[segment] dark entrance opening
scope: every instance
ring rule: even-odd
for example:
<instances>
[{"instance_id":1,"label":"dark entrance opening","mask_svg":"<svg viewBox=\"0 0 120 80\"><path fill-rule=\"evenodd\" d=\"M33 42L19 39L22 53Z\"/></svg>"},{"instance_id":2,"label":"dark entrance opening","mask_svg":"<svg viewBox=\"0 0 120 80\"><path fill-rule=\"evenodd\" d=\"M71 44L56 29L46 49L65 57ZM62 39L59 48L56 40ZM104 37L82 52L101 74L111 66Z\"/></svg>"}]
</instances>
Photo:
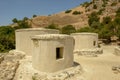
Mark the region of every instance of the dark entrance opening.
<instances>
[{"instance_id":1,"label":"dark entrance opening","mask_svg":"<svg viewBox=\"0 0 120 80\"><path fill-rule=\"evenodd\" d=\"M95 42L94 40L93 45L96 46L96 41Z\"/></svg>"},{"instance_id":2,"label":"dark entrance opening","mask_svg":"<svg viewBox=\"0 0 120 80\"><path fill-rule=\"evenodd\" d=\"M60 48L56 48L56 59L60 59L63 58L63 47L58 47Z\"/></svg>"}]
</instances>

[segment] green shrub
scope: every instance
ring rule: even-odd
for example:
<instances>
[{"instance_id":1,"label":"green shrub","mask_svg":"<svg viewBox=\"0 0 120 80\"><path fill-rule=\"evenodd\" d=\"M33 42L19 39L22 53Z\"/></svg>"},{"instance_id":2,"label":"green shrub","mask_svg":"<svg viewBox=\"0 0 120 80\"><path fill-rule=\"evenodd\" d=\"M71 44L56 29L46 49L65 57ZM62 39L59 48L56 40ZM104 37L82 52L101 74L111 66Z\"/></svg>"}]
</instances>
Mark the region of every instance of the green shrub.
<instances>
[{"instance_id":1,"label":"green shrub","mask_svg":"<svg viewBox=\"0 0 120 80\"><path fill-rule=\"evenodd\" d=\"M105 17L103 17L103 21L102 22L103 24L107 24L111 23L112 20L111 17L107 16Z\"/></svg>"},{"instance_id":2,"label":"green shrub","mask_svg":"<svg viewBox=\"0 0 120 80\"><path fill-rule=\"evenodd\" d=\"M82 13L79 11L75 11L71 14L76 15L77 15Z\"/></svg>"},{"instance_id":3,"label":"green shrub","mask_svg":"<svg viewBox=\"0 0 120 80\"><path fill-rule=\"evenodd\" d=\"M86 8L89 7L90 4L92 4L92 2L88 3L90 2L85 2L81 5Z\"/></svg>"},{"instance_id":4,"label":"green shrub","mask_svg":"<svg viewBox=\"0 0 120 80\"><path fill-rule=\"evenodd\" d=\"M37 15L33 15L33 19L35 17L37 17Z\"/></svg>"},{"instance_id":5,"label":"green shrub","mask_svg":"<svg viewBox=\"0 0 120 80\"><path fill-rule=\"evenodd\" d=\"M1 26L0 29L0 52L5 52L15 48L15 29L9 26Z\"/></svg>"},{"instance_id":6,"label":"green shrub","mask_svg":"<svg viewBox=\"0 0 120 80\"><path fill-rule=\"evenodd\" d=\"M15 18L11 21L14 21L12 22L16 24L17 22L17 26L12 27L10 26L0 26L0 52L4 52L8 51L12 49L15 49L15 30L17 29L26 28L30 28L30 24L28 24L28 18L26 17L24 17L23 20L18 20Z\"/></svg>"},{"instance_id":7,"label":"green shrub","mask_svg":"<svg viewBox=\"0 0 120 80\"><path fill-rule=\"evenodd\" d=\"M105 43L110 43L111 41L111 36L114 34L112 32L108 27L104 26L101 30L100 32L99 30L99 37L103 39L107 39L105 41Z\"/></svg>"},{"instance_id":8,"label":"green shrub","mask_svg":"<svg viewBox=\"0 0 120 80\"><path fill-rule=\"evenodd\" d=\"M44 28L51 29L59 29L58 26L52 23L53 24L51 24Z\"/></svg>"},{"instance_id":9,"label":"green shrub","mask_svg":"<svg viewBox=\"0 0 120 80\"><path fill-rule=\"evenodd\" d=\"M93 32L93 29L90 27L85 27L78 29L77 32Z\"/></svg>"},{"instance_id":10,"label":"green shrub","mask_svg":"<svg viewBox=\"0 0 120 80\"><path fill-rule=\"evenodd\" d=\"M63 27L62 26L61 32L62 34L66 34L75 33L76 31L76 30L72 25L68 25Z\"/></svg>"},{"instance_id":11,"label":"green shrub","mask_svg":"<svg viewBox=\"0 0 120 80\"><path fill-rule=\"evenodd\" d=\"M118 10L116 12L116 17L120 17L120 8L118 8Z\"/></svg>"},{"instance_id":12,"label":"green shrub","mask_svg":"<svg viewBox=\"0 0 120 80\"><path fill-rule=\"evenodd\" d=\"M90 25L94 22L99 22L99 18L100 19L97 13L98 12L93 12L90 14L91 15L87 17L89 18L88 21L89 26L92 26Z\"/></svg>"},{"instance_id":13,"label":"green shrub","mask_svg":"<svg viewBox=\"0 0 120 80\"><path fill-rule=\"evenodd\" d=\"M73 10L66 10L65 13L69 13Z\"/></svg>"},{"instance_id":14,"label":"green shrub","mask_svg":"<svg viewBox=\"0 0 120 80\"><path fill-rule=\"evenodd\" d=\"M93 9L97 9L97 5L93 5Z\"/></svg>"},{"instance_id":15,"label":"green shrub","mask_svg":"<svg viewBox=\"0 0 120 80\"><path fill-rule=\"evenodd\" d=\"M105 9L106 8L104 8L100 9L97 13L99 15L101 15Z\"/></svg>"},{"instance_id":16,"label":"green shrub","mask_svg":"<svg viewBox=\"0 0 120 80\"><path fill-rule=\"evenodd\" d=\"M110 5L112 6L116 6L117 4L117 2L114 2Z\"/></svg>"}]
</instances>

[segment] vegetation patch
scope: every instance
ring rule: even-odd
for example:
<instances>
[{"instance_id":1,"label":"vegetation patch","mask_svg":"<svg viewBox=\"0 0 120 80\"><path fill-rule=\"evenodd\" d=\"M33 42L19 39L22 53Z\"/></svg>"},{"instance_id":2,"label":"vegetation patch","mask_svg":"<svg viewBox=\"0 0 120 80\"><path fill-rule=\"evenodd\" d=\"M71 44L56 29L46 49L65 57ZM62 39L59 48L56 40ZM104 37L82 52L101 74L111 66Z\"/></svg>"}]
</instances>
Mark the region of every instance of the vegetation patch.
<instances>
[{"instance_id":1,"label":"vegetation patch","mask_svg":"<svg viewBox=\"0 0 120 80\"><path fill-rule=\"evenodd\" d=\"M65 13L69 13L73 10L66 10Z\"/></svg>"},{"instance_id":2,"label":"vegetation patch","mask_svg":"<svg viewBox=\"0 0 120 80\"><path fill-rule=\"evenodd\" d=\"M75 11L71 14L76 15L78 15L82 13L79 11Z\"/></svg>"}]
</instances>

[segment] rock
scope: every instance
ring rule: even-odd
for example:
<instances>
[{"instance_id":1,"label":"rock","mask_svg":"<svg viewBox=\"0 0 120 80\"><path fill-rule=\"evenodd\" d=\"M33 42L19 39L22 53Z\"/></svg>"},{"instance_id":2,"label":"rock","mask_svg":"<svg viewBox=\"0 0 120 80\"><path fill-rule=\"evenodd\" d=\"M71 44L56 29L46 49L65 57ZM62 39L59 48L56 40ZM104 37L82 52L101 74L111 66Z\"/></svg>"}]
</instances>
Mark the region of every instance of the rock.
<instances>
[{"instance_id":1,"label":"rock","mask_svg":"<svg viewBox=\"0 0 120 80\"><path fill-rule=\"evenodd\" d=\"M12 51L8 52L10 53L5 53L7 54L1 57L0 55L0 62L1 60L0 68L0 72L1 76L0 74L0 80L13 80L14 77L17 69L19 66L19 62L24 56L24 55L18 52Z\"/></svg>"},{"instance_id":2,"label":"rock","mask_svg":"<svg viewBox=\"0 0 120 80\"><path fill-rule=\"evenodd\" d=\"M120 73L120 65L116 66L113 66L112 69L114 72L114 73L118 74L116 73Z\"/></svg>"},{"instance_id":3,"label":"rock","mask_svg":"<svg viewBox=\"0 0 120 80\"><path fill-rule=\"evenodd\" d=\"M4 54L0 54L0 64L4 59Z\"/></svg>"}]
</instances>

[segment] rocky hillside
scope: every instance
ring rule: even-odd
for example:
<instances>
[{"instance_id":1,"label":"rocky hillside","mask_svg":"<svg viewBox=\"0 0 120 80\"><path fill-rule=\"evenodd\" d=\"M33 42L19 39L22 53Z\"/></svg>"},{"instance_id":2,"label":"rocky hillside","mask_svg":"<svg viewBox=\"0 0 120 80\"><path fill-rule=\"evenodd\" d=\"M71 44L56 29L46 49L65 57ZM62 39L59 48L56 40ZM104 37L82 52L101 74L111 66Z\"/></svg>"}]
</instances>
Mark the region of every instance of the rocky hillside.
<instances>
[{"instance_id":1,"label":"rocky hillside","mask_svg":"<svg viewBox=\"0 0 120 80\"><path fill-rule=\"evenodd\" d=\"M55 14L54 14L47 16L39 16L32 18L32 22L31 20L32 27L45 27L53 23L59 26L60 27L67 25L72 25L77 29L83 27L88 26L88 17L91 13L91 12L95 11L98 12L99 15L102 22L102 18L106 16L110 16L110 17L114 18L116 10L120 7L120 0L93 0L90 2L86 2L82 4L81 5L71 9Z\"/></svg>"}]
</instances>

